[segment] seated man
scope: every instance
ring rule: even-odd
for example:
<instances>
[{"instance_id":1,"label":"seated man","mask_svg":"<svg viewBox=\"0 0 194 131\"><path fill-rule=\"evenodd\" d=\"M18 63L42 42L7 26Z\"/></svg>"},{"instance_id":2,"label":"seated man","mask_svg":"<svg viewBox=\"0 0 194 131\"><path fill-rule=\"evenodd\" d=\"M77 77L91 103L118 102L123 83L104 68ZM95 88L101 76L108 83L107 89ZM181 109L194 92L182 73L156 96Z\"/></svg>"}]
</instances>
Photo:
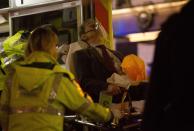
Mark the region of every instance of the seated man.
<instances>
[{"instance_id":1,"label":"seated man","mask_svg":"<svg viewBox=\"0 0 194 131\"><path fill-rule=\"evenodd\" d=\"M86 92L92 97L95 102L99 102L100 93L103 91L113 96L113 98L112 102L115 103L121 103L124 91L124 90L118 86L117 85L108 83L107 80L113 73L121 74L122 75L123 73L121 67L120 67L123 57L119 52L110 50L104 46L102 31L100 29L98 23L94 20L87 25L83 25L81 32L81 38L87 43L89 47L88 48L77 51L73 54L74 58L74 65L77 78L83 89ZM129 92L142 94L139 92L145 92L143 88L130 88Z\"/></svg>"}]
</instances>

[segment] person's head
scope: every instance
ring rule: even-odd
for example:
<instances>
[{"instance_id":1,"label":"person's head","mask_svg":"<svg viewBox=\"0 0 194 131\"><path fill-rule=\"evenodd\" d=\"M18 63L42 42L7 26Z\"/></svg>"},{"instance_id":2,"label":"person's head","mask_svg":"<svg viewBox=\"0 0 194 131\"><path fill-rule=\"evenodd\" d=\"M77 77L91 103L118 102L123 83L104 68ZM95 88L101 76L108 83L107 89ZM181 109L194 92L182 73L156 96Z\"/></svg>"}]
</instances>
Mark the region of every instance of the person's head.
<instances>
[{"instance_id":1,"label":"person's head","mask_svg":"<svg viewBox=\"0 0 194 131\"><path fill-rule=\"evenodd\" d=\"M58 41L57 35L50 29L41 27L39 27L35 29L30 36L30 38L29 38L26 50L26 56L28 56L32 53L36 51L42 51L46 52L50 54L54 57L56 58L57 55L56 50L56 45Z\"/></svg>"},{"instance_id":2,"label":"person's head","mask_svg":"<svg viewBox=\"0 0 194 131\"><path fill-rule=\"evenodd\" d=\"M99 26L99 24L96 20L92 19L89 19L87 20L81 25L80 30L80 34L79 32L81 40L86 41L90 43L91 42L95 42L99 40L103 35L102 31Z\"/></svg>"},{"instance_id":3,"label":"person's head","mask_svg":"<svg viewBox=\"0 0 194 131\"><path fill-rule=\"evenodd\" d=\"M56 27L52 24L46 24L39 26L42 28L51 29L57 36L59 32L58 31Z\"/></svg>"}]
</instances>

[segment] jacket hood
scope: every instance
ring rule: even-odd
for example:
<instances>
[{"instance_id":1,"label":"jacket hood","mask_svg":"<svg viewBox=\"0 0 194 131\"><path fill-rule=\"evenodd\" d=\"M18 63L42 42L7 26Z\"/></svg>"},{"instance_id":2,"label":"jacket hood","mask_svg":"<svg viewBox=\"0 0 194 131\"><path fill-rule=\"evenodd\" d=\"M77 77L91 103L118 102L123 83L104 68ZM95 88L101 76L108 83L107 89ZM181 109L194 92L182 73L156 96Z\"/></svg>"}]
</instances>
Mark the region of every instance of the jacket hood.
<instances>
[{"instance_id":1,"label":"jacket hood","mask_svg":"<svg viewBox=\"0 0 194 131\"><path fill-rule=\"evenodd\" d=\"M34 68L30 67L16 66L15 71L16 69L16 75L19 85L26 89L28 91L30 91L34 89L39 87L42 84L52 75L54 75L54 72L53 71L48 69Z\"/></svg>"},{"instance_id":2,"label":"jacket hood","mask_svg":"<svg viewBox=\"0 0 194 131\"><path fill-rule=\"evenodd\" d=\"M52 56L47 53L43 52L34 52L28 57L27 57L25 61L21 62L20 61L20 65L16 65L15 68L16 73L16 77L20 85L21 86L27 90L30 91L36 88L40 87L40 85L44 83L49 77L57 73L66 73L71 78L69 79L74 79L74 76L70 73L64 68L63 68L59 65L57 63L56 59L52 57ZM55 64L53 65L55 65L53 69L41 68L32 67L26 66L24 65L29 65L36 62L47 63Z\"/></svg>"}]
</instances>

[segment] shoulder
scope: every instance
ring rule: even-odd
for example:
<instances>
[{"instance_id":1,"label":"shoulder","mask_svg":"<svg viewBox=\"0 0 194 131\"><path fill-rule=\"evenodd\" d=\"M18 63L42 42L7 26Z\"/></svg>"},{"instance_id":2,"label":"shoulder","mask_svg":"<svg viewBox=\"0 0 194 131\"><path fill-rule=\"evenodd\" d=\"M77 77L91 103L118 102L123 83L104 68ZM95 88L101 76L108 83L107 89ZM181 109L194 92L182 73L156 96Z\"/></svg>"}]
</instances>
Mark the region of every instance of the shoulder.
<instances>
[{"instance_id":1,"label":"shoulder","mask_svg":"<svg viewBox=\"0 0 194 131\"><path fill-rule=\"evenodd\" d=\"M75 43L71 43L69 47L69 53L67 54L71 54L77 51L77 50L81 50L82 49L79 43L80 42L73 42Z\"/></svg>"},{"instance_id":2,"label":"shoulder","mask_svg":"<svg viewBox=\"0 0 194 131\"><path fill-rule=\"evenodd\" d=\"M74 80L75 79L74 75L70 72L64 67L60 65L55 65L53 69L53 70L55 73L59 73L63 74L63 76L70 79L70 80Z\"/></svg>"},{"instance_id":3,"label":"shoulder","mask_svg":"<svg viewBox=\"0 0 194 131\"><path fill-rule=\"evenodd\" d=\"M87 44L85 42L81 41L78 41L70 44L70 49L68 50L71 50L75 52L75 51L83 49L87 47Z\"/></svg>"},{"instance_id":4,"label":"shoulder","mask_svg":"<svg viewBox=\"0 0 194 131\"><path fill-rule=\"evenodd\" d=\"M76 42L70 43L70 48L79 47L79 42L78 41Z\"/></svg>"}]
</instances>

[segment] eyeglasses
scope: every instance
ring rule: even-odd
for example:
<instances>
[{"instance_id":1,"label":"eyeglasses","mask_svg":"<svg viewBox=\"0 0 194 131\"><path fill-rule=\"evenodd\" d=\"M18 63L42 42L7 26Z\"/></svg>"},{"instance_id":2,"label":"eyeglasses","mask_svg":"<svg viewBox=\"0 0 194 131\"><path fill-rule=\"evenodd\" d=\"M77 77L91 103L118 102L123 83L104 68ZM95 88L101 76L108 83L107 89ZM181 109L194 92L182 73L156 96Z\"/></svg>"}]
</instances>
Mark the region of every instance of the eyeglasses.
<instances>
[{"instance_id":1,"label":"eyeglasses","mask_svg":"<svg viewBox=\"0 0 194 131\"><path fill-rule=\"evenodd\" d=\"M89 25L87 26L91 28L92 28L92 29L84 33L86 34L90 32L98 30L99 26L99 24L97 22Z\"/></svg>"},{"instance_id":2,"label":"eyeglasses","mask_svg":"<svg viewBox=\"0 0 194 131\"><path fill-rule=\"evenodd\" d=\"M95 31L95 29L91 29L93 30L90 30L86 32L83 33L86 34L90 32Z\"/></svg>"},{"instance_id":3,"label":"eyeglasses","mask_svg":"<svg viewBox=\"0 0 194 131\"><path fill-rule=\"evenodd\" d=\"M89 26L96 30L99 28L99 24L97 22L91 25Z\"/></svg>"}]
</instances>

